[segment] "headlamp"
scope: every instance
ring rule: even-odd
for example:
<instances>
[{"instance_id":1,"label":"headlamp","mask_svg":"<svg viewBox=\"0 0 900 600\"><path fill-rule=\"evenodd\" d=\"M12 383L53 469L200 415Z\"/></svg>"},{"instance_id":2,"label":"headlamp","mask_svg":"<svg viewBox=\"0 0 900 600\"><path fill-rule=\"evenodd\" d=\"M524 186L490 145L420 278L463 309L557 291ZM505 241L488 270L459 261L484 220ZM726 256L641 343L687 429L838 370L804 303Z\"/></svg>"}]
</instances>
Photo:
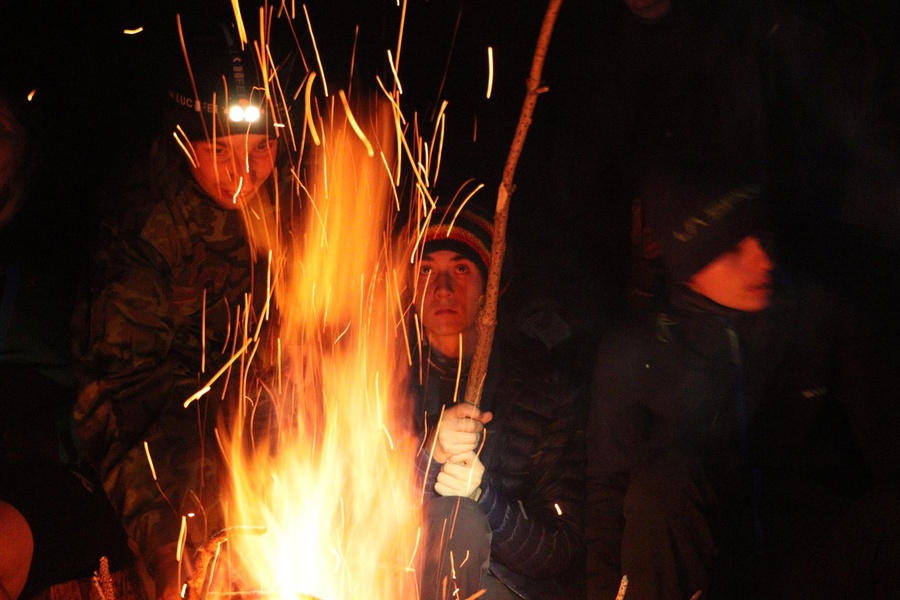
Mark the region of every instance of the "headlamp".
<instances>
[{"instance_id":1,"label":"headlamp","mask_svg":"<svg viewBox=\"0 0 900 600\"><path fill-rule=\"evenodd\" d=\"M228 116L230 121L237 123L241 122L252 123L256 121L260 118L261 112L258 107L251 105L246 106L234 105L228 109Z\"/></svg>"}]
</instances>

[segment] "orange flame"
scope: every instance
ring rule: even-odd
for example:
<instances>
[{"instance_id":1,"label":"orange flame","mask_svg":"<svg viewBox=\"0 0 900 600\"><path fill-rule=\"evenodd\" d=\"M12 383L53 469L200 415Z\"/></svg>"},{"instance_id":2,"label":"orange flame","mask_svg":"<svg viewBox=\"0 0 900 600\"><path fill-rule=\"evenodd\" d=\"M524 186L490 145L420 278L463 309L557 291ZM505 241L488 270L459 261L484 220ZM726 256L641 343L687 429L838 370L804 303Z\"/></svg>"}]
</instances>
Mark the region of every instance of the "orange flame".
<instances>
[{"instance_id":1,"label":"orange flame","mask_svg":"<svg viewBox=\"0 0 900 600\"><path fill-rule=\"evenodd\" d=\"M348 105L346 119L327 129L314 158L315 174L306 190L302 220L293 227L291 245L273 253L273 285L278 324L278 356L271 380L242 406L224 446L233 477L227 504L228 526L256 529L230 536L228 548L229 569L217 569L214 587L221 595L233 589L265 591L269 597L292 598L305 594L324 600L359 598L416 598L415 565L420 519L413 469L416 444L404 414L406 355L398 286L406 267L396 267L390 239L394 185L385 164L395 160L393 124L388 116L362 120L377 131L363 133L351 125ZM362 139L372 140L379 156L370 157ZM330 115L342 113L335 106Z\"/></svg>"}]
</instances>

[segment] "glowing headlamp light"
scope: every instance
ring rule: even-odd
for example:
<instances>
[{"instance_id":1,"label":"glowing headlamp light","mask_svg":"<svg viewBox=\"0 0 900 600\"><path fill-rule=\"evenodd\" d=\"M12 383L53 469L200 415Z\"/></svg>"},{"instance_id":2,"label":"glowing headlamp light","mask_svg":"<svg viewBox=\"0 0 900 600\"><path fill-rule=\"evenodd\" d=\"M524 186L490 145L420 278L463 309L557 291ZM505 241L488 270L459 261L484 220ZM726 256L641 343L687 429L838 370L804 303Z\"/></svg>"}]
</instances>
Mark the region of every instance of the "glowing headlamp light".
<instances>
[{"instance_id":1,"label":"glowing headlamp light","mask_svg":"<svg viewBox=\"0 0 900 600\"><path fill-rule=\"evenodd\" d=\"M235 105L229 108L228 113L229 120L233 122L241 122L252 123L258 120L261 114L259 108L251 105L244 107L237 105Z\"/></svg>"}]
</instances>

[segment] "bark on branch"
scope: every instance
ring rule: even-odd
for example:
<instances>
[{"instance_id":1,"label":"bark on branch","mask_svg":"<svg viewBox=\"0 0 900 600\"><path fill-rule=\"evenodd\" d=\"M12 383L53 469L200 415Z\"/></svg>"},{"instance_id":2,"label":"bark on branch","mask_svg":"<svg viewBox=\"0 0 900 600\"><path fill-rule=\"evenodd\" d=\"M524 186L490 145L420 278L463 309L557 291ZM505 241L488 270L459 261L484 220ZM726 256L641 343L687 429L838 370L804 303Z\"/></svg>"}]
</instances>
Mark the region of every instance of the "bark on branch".
<instances>
[{"instance_id":1,"label":"bark on branch","mask_svg":"<svg viewBox=\"0 0 900 600\"><path fill-rule=\"evenodd\" d=\"M500 275L506 248L506 228L508 219L510 198L515 188L513 179L518 161L523 148L538 96L547 90L540 85L543 66L556 18L563 0L550 0L539 35L526 87L526 94L499 188L495 212L492 250L484 301L478 320L478 341L470 369L464 401L479 406L496 326L497 308L500 289Z\"/></svg>"}]
</instances>

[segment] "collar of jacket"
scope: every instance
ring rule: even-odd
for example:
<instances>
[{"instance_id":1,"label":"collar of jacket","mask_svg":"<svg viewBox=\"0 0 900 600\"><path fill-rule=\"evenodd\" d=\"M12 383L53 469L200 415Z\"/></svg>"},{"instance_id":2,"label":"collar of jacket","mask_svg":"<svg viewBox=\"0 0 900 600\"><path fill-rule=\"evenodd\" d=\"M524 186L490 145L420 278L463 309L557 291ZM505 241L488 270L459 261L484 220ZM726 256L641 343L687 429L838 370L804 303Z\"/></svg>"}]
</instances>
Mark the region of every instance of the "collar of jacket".
<instances>
[{"instance_id":1,"label":"collar of jacket","mask_svg":"<svg viewBox=\"0 0 900 600\"><path fill-rule=\"evenodd\" d=\"M663 342L679 341L692 350L695 354L709 358L725 351L730 347L726 327L730 325L742 338L754 330L757 322L767 311L755 312L751 313L730 308L717 303L691 290L685 286L678 286L670 295L668 306L656 316L657 339Z\"/></svg>"}]
</instances>

